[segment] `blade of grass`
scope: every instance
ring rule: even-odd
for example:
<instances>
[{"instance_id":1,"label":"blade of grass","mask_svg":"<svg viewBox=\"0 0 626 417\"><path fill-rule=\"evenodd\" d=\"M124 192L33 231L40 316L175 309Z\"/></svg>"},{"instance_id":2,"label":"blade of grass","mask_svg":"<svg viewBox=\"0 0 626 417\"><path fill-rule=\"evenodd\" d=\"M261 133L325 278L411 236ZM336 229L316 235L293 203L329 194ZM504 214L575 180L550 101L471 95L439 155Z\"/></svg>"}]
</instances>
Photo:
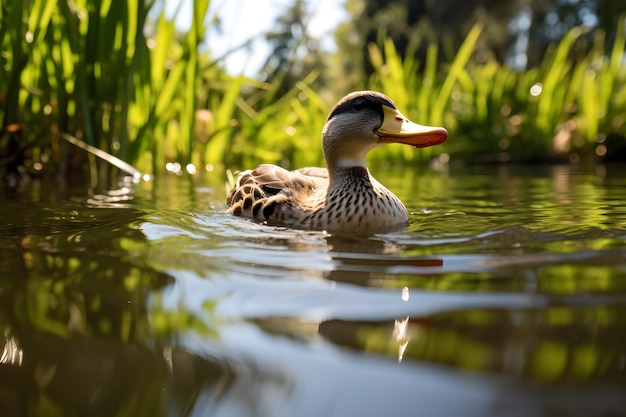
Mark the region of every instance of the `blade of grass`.
<instances>
[{"instance_id":1,"label":"blade of grass","mask_svg":"<svg viewBox=\"0 0 626 417\"><path fill-rule=\"evenodd\" d=\"M440 89L437 97L434 101L432 108L431 119L433 124L438 125L442 125L444 112L445 107L451 95L455 83L459 78L463 77L464 69L471 56L479 36L484 26L484 23L477 23L470 31L464 40L453 60L447 75Z\"/></svg>"}]
</instances>

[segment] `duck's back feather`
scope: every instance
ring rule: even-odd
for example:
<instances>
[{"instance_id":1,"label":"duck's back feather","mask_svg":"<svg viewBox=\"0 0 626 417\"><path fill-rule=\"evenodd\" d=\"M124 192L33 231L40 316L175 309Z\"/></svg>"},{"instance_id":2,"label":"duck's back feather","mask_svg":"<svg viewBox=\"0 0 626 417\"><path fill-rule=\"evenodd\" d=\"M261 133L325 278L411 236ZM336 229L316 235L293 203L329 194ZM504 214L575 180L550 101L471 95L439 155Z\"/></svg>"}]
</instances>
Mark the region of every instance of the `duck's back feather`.
<instances>
[{"instance_id":1,"label":"duck's back feather","mask_svg":"<svg viewBox=\"0 0 626 417\"><path fill-rule=\"evenodd\" d=\"M328 184L328 171L323 168L303 168L293 171L289 171L276 165L262 164L252 170L245 171L239 174L234 188L229 191L227 198L227 204L233 214L245 217L254 218L258 220L278 220L286 209L297 207L298 211L291 212L310 211L315 209L319 206L320 197L325 195Z\"/></svg>"}]
</instances>

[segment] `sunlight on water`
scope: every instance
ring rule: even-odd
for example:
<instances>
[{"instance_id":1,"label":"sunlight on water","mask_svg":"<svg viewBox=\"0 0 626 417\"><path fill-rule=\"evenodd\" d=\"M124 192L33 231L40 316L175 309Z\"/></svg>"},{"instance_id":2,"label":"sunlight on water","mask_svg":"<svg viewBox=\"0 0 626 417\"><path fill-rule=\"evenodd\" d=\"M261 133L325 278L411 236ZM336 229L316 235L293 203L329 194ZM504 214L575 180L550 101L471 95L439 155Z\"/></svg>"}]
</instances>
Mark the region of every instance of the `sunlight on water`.
<instances>
[{"instance_id":1,"label":"sunlight on water","mask_svg":"<svg viewBox=\"0 0 626 417\"><path fill-rule=\"evenodd\" d=\"M499 415L514 410L515 414L616 415L626 409L626 211L626 171L615 166L588 171L567 167L492 167L445 173L402 171L375 172L378 178L397 193L411 211L409 228L401 232L361 238L267 226L226 214L222 184L196 184L179 175L114 191L87 194L69 189L63 197L37 185L3 200L0 211L5 227L0 234L0 353L0 408L16 413L25 408L41 410L39 414L98 413L111 416L130 409L133 415L247 415L284 416L352 415L371 416L412 414L418 410L428 415Z\"/></svg>"}]
</instances>

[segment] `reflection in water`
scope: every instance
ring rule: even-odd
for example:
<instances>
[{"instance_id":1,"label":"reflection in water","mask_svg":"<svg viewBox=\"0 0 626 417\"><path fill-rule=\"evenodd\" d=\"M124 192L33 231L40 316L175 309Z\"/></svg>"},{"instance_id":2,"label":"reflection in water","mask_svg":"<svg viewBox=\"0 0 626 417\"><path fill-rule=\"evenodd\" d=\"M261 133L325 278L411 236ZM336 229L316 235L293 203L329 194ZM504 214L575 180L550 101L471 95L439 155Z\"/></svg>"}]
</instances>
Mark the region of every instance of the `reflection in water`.
<instances>
[{"instance_id":1,"label":"reflection in water","mask_svg":"<svg viewBox=\"0 0 626 417\"><path fill-rule=\"evenodd\" d=\"M461 369L486 371L525 377L546 382L564 381L575 382L611 381L616 382L623 381L626 344L626 310L622 307L575 308L561 306L538 310L505 311L501 310L470 310L437 314L426 318L408 318L391 321L374 322L333 320L322 323L319 328L320 334L337 344L352 349L407 359L411 358Z\"/></svg>"},{"instance_id":2,"label":"reflection in water","mask_svg":"<svg viewBox=\"0 0 626 417\"><path fill-rule=\"evenodd\" d=\"M0 339L0 408L2 416L45 415L291 416L346 415L372 416L423 413L427 415L620 415L626 407L626 210L626 177L623 170L610 167L598 173L564 167L538 168L529 173L509 166L446 174L416 176L407 170L384 179L412 211L409 228L403 232L358 238L264 226L224 214L222 184L199 187L186 180L166 176L159 182L111 192L90 193L67 188L60 195L37 182L0 200Z\"/></svg>"},{"instance_id":3,"label":"reflection in water","mask_svg":"<svg viewBox=\"0 0 626 417\"><path fill-rule=\"evenodd\" d=\"M6 227L0 240L1 257L0 264L0 324L3 328L3 353L0 362L0 399L4 415L57 414L69 409L84 415L111 415L134 396L137 388L146 396L158 371L145 339L151 332L146 302L149 292L173 283L172 278L139 265L127 257L127 249L141 246L145 240L140 232L130 226L144 213L131 209L125 210L91 209L73 202L64 205L53 201L22 204L14 200L2 204L2 218Z\"/></svg>"},{"instance_id":4,"label":"reflection in water","mask_svg":"<svg viewBox=\"0 0 626 417\"><path fill-rule=\"evenodd\" d=\"M404 357L405 352L409 342L410 338L407 331L409 322L409 317L400 320L396 319L394 322L394 330L392 335L399 344L398 349L398 361L401 362Z\"/></svg>"}]
</instances>

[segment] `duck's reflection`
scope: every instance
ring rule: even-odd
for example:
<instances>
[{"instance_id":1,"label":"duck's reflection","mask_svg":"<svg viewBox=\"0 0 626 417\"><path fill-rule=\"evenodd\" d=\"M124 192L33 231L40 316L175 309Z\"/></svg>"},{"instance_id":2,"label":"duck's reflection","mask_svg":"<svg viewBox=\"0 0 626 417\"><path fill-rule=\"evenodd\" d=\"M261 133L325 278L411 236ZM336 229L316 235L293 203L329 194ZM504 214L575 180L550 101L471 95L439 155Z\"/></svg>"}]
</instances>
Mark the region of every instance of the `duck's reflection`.
<instances>
[{"instance_id":1,"label":"duck's reflection","mask_svg":"<svg viewBox=\"0 0 626 417\"><path fill-rule=\"evenodd\" d=\"M336 267L327 273L325 278L333 281L362 286L385 286L394 280L394 274L401 270L409 270L416 275L430 276L443 266L443 259L439 258L400 256L404 248L391 240L374 237L369 238L334 235L326 238L330 253Z\"/></svg>"}]
</instances>

